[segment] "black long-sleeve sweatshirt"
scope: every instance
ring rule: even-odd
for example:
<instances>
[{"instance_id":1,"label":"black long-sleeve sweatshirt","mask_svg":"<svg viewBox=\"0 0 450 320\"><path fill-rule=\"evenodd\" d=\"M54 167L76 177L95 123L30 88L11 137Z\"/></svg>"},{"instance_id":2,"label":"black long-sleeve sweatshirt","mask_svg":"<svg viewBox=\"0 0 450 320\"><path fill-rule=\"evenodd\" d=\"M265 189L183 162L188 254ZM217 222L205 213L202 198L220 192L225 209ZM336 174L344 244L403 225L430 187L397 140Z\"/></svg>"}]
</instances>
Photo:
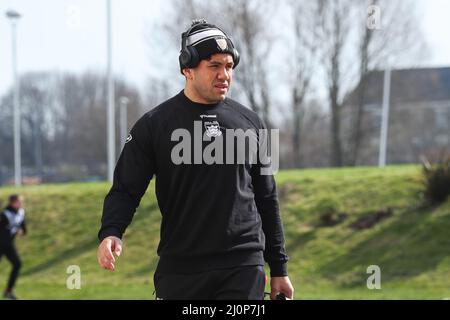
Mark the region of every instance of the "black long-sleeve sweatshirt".
<instances>
[{"instance_id":1,"label":"black long-sleeve sweatshirt","mask_svg":"<svg viewBox=\"0 0 450 320\"><path fill-rule=\"evenodd\" d=\"M11 206L7 206L0 214L0 246L7 246L12 244L19 229L22 229L23 233L26 234L27 230L25 218L23 209L17 210Z\"/></svg>"},{"instance_id":2,"label":"black long-sleeve sweatshirt","mask_svg":"<svg viewBox=\"0 0 450 320\"><path fill-rule=\"evenodd\" d=\"M227 129L253 130L259 139L258 130L266 128L256 113L229 98L216 104L204 104L193 102L181 92L148 112L136 122L131 130L117 163L112 186L104 201L102 223L98 236L100 241L109 236L121 237L130 223L151 179L155 176L156 195L162 216L160 240L157 252L160 257L157 272L189 273L245 265L264 265L264 260L269 264L272 276L286 276L288 257L285 252L283 231L274 179L272 175L261 175L262 160L237 162L235 147L233 165L226 159ZM209 163L201 155L217 139L222 139L223 163ZM181 155L183 161L174 158Z\"/></svg>"}]
</instances>

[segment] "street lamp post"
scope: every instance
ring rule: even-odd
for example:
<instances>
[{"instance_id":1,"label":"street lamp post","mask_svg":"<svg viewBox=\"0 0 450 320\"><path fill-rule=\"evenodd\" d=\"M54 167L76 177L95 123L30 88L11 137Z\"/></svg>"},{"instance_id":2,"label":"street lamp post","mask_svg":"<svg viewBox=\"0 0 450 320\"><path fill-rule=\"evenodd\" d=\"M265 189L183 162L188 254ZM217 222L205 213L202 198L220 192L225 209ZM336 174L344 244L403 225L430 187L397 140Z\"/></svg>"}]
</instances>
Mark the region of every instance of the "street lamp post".
<instances>
[{"instance_id":1,"label":"street lamp post","mask_svg":"<svg viewBox=\"0 0 450 320\"><path fill-rule=\"evenodd\" d=\"M7 18L11 21L12 44L12 67L14 84L13 95L13 110L14 144L14 178L16 186L21 186L22 182L21 163L21 154L20 119L19 82L17 68L17 48L16 29L16 25L18 20L21 16L18 12L11 10L6 12Z\"/></svg>"},{"instance_id":2,"label":"street lamp post","mask_svg":"<svg viewBox=\"0 0 450 320\"><path fill-rule=\"evenodd\" d=\"M388 142L388 134L389 118L390 100L391 78L391 70L389 66L384 72L383 91L382 111L381 116L380 144L379 145L379 159L378 163L379 167L385 167L386 165L387 152Z\"/></svg>"},{"instance_id":3,"label":"street lamp post","mask_svg":"<svg viewBox=\"0 0 450 320\"><path fill-rule=\"evenodd\" d=\"M111 0L107 0L106 4L107 6L107 86L108 96L107 119L107 149L108 179L111 183L113 180L113 176L115 160L115 116L114 93L114 86L112 72L112 33L111 26L112 22L111 15Z\"/></svg>"}]
</instances>

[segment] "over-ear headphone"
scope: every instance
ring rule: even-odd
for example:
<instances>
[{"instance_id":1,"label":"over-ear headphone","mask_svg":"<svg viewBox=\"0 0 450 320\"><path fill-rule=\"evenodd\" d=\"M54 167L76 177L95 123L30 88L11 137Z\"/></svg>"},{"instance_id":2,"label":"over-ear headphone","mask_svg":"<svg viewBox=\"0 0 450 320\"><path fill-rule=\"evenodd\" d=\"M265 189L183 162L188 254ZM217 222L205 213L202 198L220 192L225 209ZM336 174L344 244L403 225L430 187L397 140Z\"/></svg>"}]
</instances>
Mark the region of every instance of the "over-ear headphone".
<instances>
[{"instance_id":1,"label":"over-ear headphone","mask_svg":"<svg viewBox=\"0 0 450 320\"><path fill-rule=\"evenodd\" d=\"M182 46L179 58L180 64L182 66L186 68L193 68L198 65L199 61L199 58L197 50L192 46L187 47L186 42L187 44L187 38L194 27L201 25L206 25L203 23L201 24L195 24L192 26L186 31L182 33Z\"/></svg>"},{"instance_id":2,"label":"over-ear headphone","mask_svg":"<svg viewBox=\"0 0 450 320\"><path fill-rule=\"evenodd\" d=\"M182 38L182 44L180 53L179 58L180 68L181 74L183 68L195 68L199 64L200 60L198 52L194 46L187 46L187 39L193 29L199 26L203 26L212 27L216 28L224 33L226 37L230 42L232 46L233 65L233 69L239 64L240 56L231 39L227 36L225 32L216 26L211 25L205 22L197 23L192 25L187 31L183 32L181 36Z\"/></svg>"}]
</instances>

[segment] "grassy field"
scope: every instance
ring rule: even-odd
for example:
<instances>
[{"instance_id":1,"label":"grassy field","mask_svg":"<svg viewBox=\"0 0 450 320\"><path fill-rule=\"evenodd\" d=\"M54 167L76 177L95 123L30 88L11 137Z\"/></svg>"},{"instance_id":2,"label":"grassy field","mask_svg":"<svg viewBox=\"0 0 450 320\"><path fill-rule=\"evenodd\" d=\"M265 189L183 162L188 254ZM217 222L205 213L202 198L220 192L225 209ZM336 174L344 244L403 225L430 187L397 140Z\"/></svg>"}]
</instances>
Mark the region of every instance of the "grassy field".
<instances>
[{"instance_id":1,"label":"grassy field","mask_svg":"<svg viewBox=\"0 0 450 320\"><path fill-rule=\"evenodd\" d=\"M428 208L421 206L421 181L420 168L416 166L391 166L384 169L364 168L282 171L276 174L285 230L287 251L290 257L289 274L296 290L295 299L442 299L450 297L450 200L438 207ZM23 262L23 269L15 292L21 299L153 299L153 272L157 262L156 248L159 241L160 214L156 202L153 182L150 186L125 236L124 250L115 272L106 272L99 267L96 260L97 238L103 200L109 187L109 183L73 183L24 187L20 192L25 195L29 233L27 237L17 239ZM353 224L390 207L393 214L367 229L352 229ZM78 265L81 269L82 286L80 290L66 288L67 270L68 265ZM369 275L366 270L369 265L378 265L381 269L381 289L369 290L365 284ZM325 213L344 218L334 226L322 226L320 216ZM9 265L4 257L0 263L0 285L6 282ZM0 199L4 199L17 189L0 187Z\"/></svg>"}]
</instances>

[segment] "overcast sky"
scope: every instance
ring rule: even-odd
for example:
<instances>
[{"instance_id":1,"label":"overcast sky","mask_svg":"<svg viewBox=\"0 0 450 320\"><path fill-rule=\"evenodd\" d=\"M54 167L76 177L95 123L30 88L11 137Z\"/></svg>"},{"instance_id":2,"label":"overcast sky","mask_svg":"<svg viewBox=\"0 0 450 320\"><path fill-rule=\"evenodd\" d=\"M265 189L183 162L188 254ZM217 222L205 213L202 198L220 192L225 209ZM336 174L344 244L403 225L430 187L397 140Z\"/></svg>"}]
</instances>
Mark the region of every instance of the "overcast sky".
<instances>
[{"instance_id":1,"label":"overcast sky","mask_svg":"<svg viewBox=\"0 0 450 320\"><path fill-rule=\"evenodd\" d=\"M4 14L8 9L15 9L23 15L18 25L18 60L19 72L52 70L81 72L87 70L105 71L106 65L106 0L0 0L0 96L12 85L11 57L11 35L9 23ZM146 43L145 36L151 24L163 13L168 2L163 0L113 0L113 64L114 72L124 76L129 81L142 88L147 76L157 71L158 63L150 63L149 54L149 47ZM426 60L416 62L423 66L450 66L450 37L448 33L450 26L448 15L450 11L450 0L417 0L422 9L422 28L430 53Z\"/></svg>"},{"instance_id":2,"label":"overcast sky","mask_svg":"<svg viewBox=\"0 0 450 320\"><path fill-rule=\"evenodd\" d=\"M19 72L42 70L56 70L83 71L88 69L104 71L106 67L106 0L0 0L0 17L0 96L12 83L11 58L11 29L9 23L4 14L9 9L14 9L23 15L18 24L18 64ZM114 72L121 74L139 86L151 71L151 66L147 55L148 47L145 43L145 33L158 14L160 0L155 1L135 0L113 0L112 12L113 26L113 64Z\"/></svg>"}]
</instances>

